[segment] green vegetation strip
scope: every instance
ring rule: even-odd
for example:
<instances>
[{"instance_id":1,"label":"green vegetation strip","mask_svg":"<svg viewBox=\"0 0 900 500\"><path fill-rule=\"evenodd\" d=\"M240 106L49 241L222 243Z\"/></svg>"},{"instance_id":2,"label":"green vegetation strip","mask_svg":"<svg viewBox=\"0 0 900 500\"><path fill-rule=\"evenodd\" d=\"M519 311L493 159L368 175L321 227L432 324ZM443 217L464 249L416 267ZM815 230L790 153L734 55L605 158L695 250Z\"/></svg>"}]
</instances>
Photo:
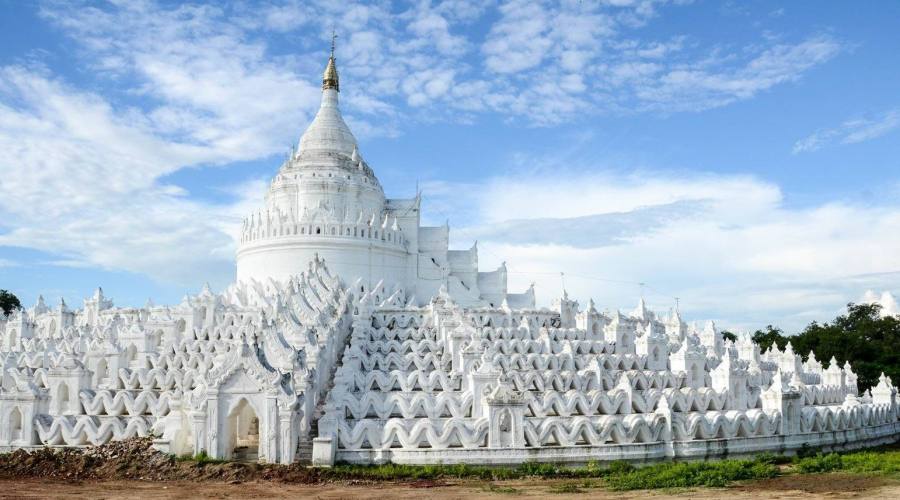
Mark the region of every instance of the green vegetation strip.
<instances>
[{"instance_id":1,"label":"green vegetation strip","mask_svg":"<svg viewBox=\"0 0 900 500\"><path fill-rule=\"evenodd\" d=\"M736 459L689 462L666 462L637 468L625 462L613 462L604 467L594 462L582 467L571 467L542 463L525 463L512 468L474 466L465 464L420 466L389 464L373 466L339 465L321 471L323 478L335 480L366 480L377 481L459 479L477 479L491 481L537 477L549 479L582 479L601 478L602 482L587 481L558 485L559 493L572 492L576 489L601 486L620 491L627 490L690 487L723 487L736 481L765 479L792 473L819 473L836 471L890 474L900 473L900 450L892 448L840 454L832 453L790 458L764 454L753 459L741 460Z\"/></svg>"},{"instance_id":2,"label":"green vegetation strip","mask_svg":"<svg viewBox=\"0 0 900 500\"><path fill-rule=\"evenodd\" d=\"M606 477L606 485L614 490L627 490L702 486L715 487L723 487L734 481L772 478L779 474L777 466L764 458L755 460L728 460L708 462L689 462L665 463L617 473L612 473Z\"/></svg>"},{"instance_id":3,"label":"green vegetation strip","mask_svg":"<svg viewBox=\"0 0 900 500\"><path fill-rule=\"evenodd\" d=\"M889 451L864 451L842 454L833 453L823 454L797 459L794 464L796 471L802 473L819 473L840 471L844 472L870 474L895 474L900 473L900 451L896 450Z\"/></svg>"}]
</instances>

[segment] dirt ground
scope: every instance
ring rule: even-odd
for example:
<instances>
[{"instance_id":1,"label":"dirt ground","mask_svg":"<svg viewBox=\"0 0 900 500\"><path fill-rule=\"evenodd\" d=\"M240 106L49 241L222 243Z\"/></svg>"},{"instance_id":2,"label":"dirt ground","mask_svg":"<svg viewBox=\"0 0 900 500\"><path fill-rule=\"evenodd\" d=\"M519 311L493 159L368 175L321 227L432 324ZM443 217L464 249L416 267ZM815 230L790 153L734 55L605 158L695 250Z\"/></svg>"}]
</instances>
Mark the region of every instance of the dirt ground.
<instances>
[{"instance_id":1,"label":"dirt ground","mask_svg":"<svg viewBox=\"0 0 900 500\"><path fill-rule=\"evenodd\" d=\"M261 498L372 499L433 499L437 500L487 498L590 498L595 499L618 498L628 499L657 498L727 499L732 500L771 498L786 499L828 499L843 498L900 499L900 482L877 477L839 474L797 475L735 485L724 489L702 488L673 491L636 491L620 493L609 491L599 486L600 482L587 483L573 480L555 481L537 479L489 482L475 481L423 481L411 483L386 483L359 485L340 483L316 485L301 485L270 481L239 482L191 481L95 481L91 480L71 482L35 479L0 479L0 499L42 498L141 499L192 499L201 498L248 499Z\"/></svg>"},{"instance_id":2,"label":"dirt ground","mask_svg":"<svg viewBox=\"0 0 900 500\"><path fill-rule=\"evenodd\" d=\"M318 469L295 464L290 466L235 462L215 463L181 460L153 449L150 438L135 438L82 449L59 449L43 448L30 452L20 450L0 455L0 500L10 498L171 499L221 498L242 499L266 498L375 499L436 499L515 498L680 498L737 500L771 498L786 499L881 498L900 499L900 480L876 476L841 474L784 475L773 479L736 484L728 488L702 488L662 491L638 491L618 493L607 490L600 479L567 479L551 480L535 478L505 481L464 480L458 479L381 482L342 479L337 480Z\"/></svg>"}]
</instances>

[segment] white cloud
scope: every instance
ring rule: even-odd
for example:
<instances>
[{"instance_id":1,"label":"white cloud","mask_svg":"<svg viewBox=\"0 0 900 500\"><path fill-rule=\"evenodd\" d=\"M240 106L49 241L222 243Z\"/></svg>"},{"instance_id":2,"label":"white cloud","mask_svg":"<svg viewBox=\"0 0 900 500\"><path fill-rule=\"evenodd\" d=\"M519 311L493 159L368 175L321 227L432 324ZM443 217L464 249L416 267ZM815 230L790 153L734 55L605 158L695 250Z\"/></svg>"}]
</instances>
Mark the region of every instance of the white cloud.
<instances>
[{"instance_id":1,"label":"white cloud","mask_svg":"<svg viewBox=\"0 0 900 500\"><path fill-rule=\"evenodd\" d=\"M630 308L640 290L637 283L646 282L650 304L664 310L680 296L683 309L693 317L713 316L736 328L757 328L771 322L793 331L813 320L828 320L867 288L887 285L897 278L882 272L897 268L900 251L900 205L877 207L832 203L800 209L785 208L779 187L754 177L647 171L634 174L583 174L597 169L569 169L551 176L539 173L497 177L478 189L443 184L436 191L426 185L425 212L435 205L443 212L464 214L451 234L456 245L466 247L478 239L481 265L487 269L507 260L513 291L536 281L539 300L546 304L560 293L559 272L565 272L568 293L584 300L593 295L598 304Z\"/></svg>"},{"instance_id":2,"label":"white cloud","mask_svg":"<svg viewBox=\"0 0 900 500\"><path fill-rule=\"evenodd\" d=\"M665 112L700 111L751 98L778 85L799 80L810 69L831 59L841 51L841 44L829 35L811 35L790 44L766 35L763 42L742 47L713 46L704 47L684 33L665 40L641 39L640 29L658 14L658 5L666 2L556 3L513 0L500 4L500 19L493 24L481 48L486 68L495 74L491 109L526 116L537 124L556 124L580 115L608 112ZM574 74L591 85L570 85ZM580 97L586 90L591 99Z\"/></svg>"},{"instance_id":3,"label":"white cloud","mask_svg":"<svg viewBox=\"0 0 900 500\"><path fill-rule=\"evenodd\" d=\"M662 12L661 6L688 3L660 1L564 2L511 0L498 3L457 0L403 4L272 1L254 9L242 4L227 6L167 6L148 1L103 6L51 3L41 13L71 36L101 75L117 77L116 87L137 79L130 91L157 100L148 118L160 131L191 135L198 141L212 143L232 155L251 155L283 146L286 126L302 122L316 106L316 76L320 71L332 25L339 30L338 57L346 88L355 90L345 104L351 112L376 114L392 128L410 118L468 120L471 112L497 112L533 125L552 125L603 112L696 111L724 105L796 79L838 53L841 44L826 36L811 36L792 44L768 40L745 47L702 47L685 32L658 41L641 30ZM268 46L272 33L298 40L295 55L272 55ZM466 36L477 21L488 25L483 40ZM390 109L386 115L364 104L373 100Z\"/></svg>"},{"instance_id":4,"label":"white cloud","mask_svg":"<svg viewBox=\"0 0 900 500\"><path fill-rule=\"evenodd\" d=\"M738 100L750 98L779 84L797 80L809 69L834 57L840 50L840 44L829 36L814 36L796 44L780 44L769 47L741 65L714 63L708 61L672 66L659 74L649 73L647 77L639 79L630 79L630 85L636 85L635 93L644 108L671 111L699 111L725 105Z\"/></svg>"},{"instance_id":5,"label":"white cloud","mask_svg":"<svg viewBox=\"0 0 900 500\"><path fill-rule=\"evenodd\" d=\"M853 144L877 138L890 133L900 125L900 109L894 109L871 118L857 118L846 121L837 127L819 130L795 143L793 149L794 154L816 151L833 143L848 144Z\"/></svg>"},{"instance_id":6,"label":"white cloud","mask_svg":"<svg viewBox=\"0 0 900 500\"><path fill-rule=\"evenodd\" d=\"M115 78L114 89L147 98L148 103L141 114L147 125L158 134L183 139L216 150L218 162L257 158L284 149L291 132L316 109L319 97L318 86L286 69L289 60L268 55L264 42L250 37L218 8L210 6L183 6L166 10L150 2L121 3L112 9L77 6L42 9L42 15L60 26L82 46L88 60L117 61L114 65L100 65L100 70Z\"/></svg>"},{"instance_id":7,"label":"white cloud","mask_svg":"<svg viewBox=\"0 0 900 500\"><path fill-rule=\"evenodd\" d=\"M881 306L881 310L880 312L882 316L896 316L900 315L900 306L893 294L889 291L884 291L879 294L873 290L867 290L859 302L870 304L877 304Z\"/></svg>"},{"instance_id":8,"label":"white cloud","mask_svg":"<svg viewBox=\"0 0 900 500\"><path fill-rule=\"evenodd\" d=\"M458 55L467 51L468 43L464 37L450 33L450 23L439 13L430 9L427 4L421 3L411 16L412 20L407 26L407 30L415 38L432 40L438 53L447 56Z\"/></svg>"},{"instance_id":9,"label":"white cloud","mask_svg":"<svg viewBox=\"0 0 900 500\"><path fill-rule=\"evenodd\" d=\"M9 230L0 235L0 244L33 248L57 255L69 265L85 265L136 272L174 283L189 283L208 275L231 276L233 241L227 231L238 223L228 206L215 206L191 200L182 189L160 182L160 178L181 168L222 158L218 148L174 142L157 135L151 122L137 114L119 110L97 95L78 91L38 73L19 67L0 68L0 148L8 153L0 158L0 190L0 209Z\"/></svg>"}]
</instances>

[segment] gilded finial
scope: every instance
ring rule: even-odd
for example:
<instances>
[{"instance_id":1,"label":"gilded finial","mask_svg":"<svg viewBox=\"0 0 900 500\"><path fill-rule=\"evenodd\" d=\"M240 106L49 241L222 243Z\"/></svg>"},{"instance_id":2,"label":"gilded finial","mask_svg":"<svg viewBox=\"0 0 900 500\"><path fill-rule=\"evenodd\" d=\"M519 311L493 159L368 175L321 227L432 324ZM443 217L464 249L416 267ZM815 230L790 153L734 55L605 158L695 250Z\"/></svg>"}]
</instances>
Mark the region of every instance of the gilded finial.
<instances>
[{"instance_id":1,"label":"gilded finial","mask_svg":"<svg viewBox=\"0 0 900 500\"><path fill-rule=\"evenodd\" d=\"M337 35L333 29L331 44L331 52L323 77L323 90L332 88L339 92L339 79L336 67L334 54L335 50L335 42Z\"/></svg>"}]
</instances>

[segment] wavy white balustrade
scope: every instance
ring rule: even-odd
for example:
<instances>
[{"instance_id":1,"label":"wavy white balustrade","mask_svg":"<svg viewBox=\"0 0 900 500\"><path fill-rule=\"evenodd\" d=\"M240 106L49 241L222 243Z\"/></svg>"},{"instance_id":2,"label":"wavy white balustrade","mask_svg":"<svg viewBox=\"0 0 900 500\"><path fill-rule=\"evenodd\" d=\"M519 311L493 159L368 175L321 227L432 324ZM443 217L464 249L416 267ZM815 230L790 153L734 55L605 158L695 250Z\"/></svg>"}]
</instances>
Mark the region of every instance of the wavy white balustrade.
<instances>
[{"instance_id":1,"label":"wavy white balustrade","mask_svg":"<svg viewBox=\"0 0 900 500\"><path fill-rule=\"evenodd\" d=\"M136 394L125 391L112 392L106 389L93 394L88 391L82 391L79 396L86 414L94 416L104 415L113 416L137 416L149 414L156 418L162 417L168 414L170 409L169 402L173 397L171 393L164 392L159 394L151 391L143 391Z\"/></svg>"},{"instance_id":2,"label":"wavy white balustrade","mask_svg":"<svg viewBox=\"0 0 900 500\"><path fill-rule=\"evenodd\" d=\"M759 409L743 411L712 411L675 414L672 424L674 439L683 441L745 437L755 437L770 436L777 433L777 423L780 416L772 416Z\"/></svg>"},{"instance_id":3,"label":"wavy white balustrade","mask_svg":"<svg viewBox=\"0 0 900 500\"><path fill-rule=\"evenodd\" d=\"M146 417L133 416L126 419L114 418L102 418L86 415L60 416L55 417L43 416L36 420L37 432L42 442L49 445L60 445L79 446L88 444L97 445L105 443L111 440L120 440L138 436L144 437L148 435L151 424Z\"/></svg>"},{"instance_id":4,"label":"wavy white balustrade","mask_svg":"<svg viewBox=\"0 0 900 500\"><path fill-rule=\"evenodd\" d=\"M647 443L658 441L664 426L664 418L653 413L643 415L609 415L589 417L581 416L569 418L559 417L529 418L525 420L525 438L528 446L537 447L550 445L564 446Z\"/></svg>"},{"instance_id":5,"label":"wavy white balustrade","mask_svg":"<svg viewBox=\"0 0 900 500\"><path fill-rule=\"evenodd\" d=\"M366 419L357 421L349 420L341 422L338 427L339 445L347 449L389 449L395 447L410 449L424 447L431 449L446 449L455 447L470 448L477 448L485 445L488 427L487 419L463 419L459 418L441 419L407 419L394 418L385 420Z\"/></svg>"}]
</instances>

